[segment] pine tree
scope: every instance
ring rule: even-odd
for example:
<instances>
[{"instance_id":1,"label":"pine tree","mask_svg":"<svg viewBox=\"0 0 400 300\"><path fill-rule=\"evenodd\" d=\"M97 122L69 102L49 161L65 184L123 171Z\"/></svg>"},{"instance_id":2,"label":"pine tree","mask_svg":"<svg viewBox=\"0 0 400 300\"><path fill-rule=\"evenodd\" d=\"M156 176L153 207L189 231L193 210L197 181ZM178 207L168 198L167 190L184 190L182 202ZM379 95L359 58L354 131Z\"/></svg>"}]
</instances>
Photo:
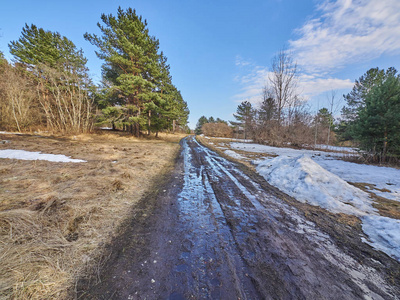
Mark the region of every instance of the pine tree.
<instances>
[{"instance_id":1,"label":"pine tree","mask_svg":"<svg viewBox=\"0 0 400 300\"><path fill-rule=\"evenodd\" d=\"M198 121L196 125L195 131L195 135L196 133L197 135L202 134L202 126L207 123L208 123L208 121L207 117L203 116L201 116Z\"/></svg>"},{"instance_id":2,"label":"pine tree","mask_svg":"<svg viewBox=\"0 0 400 300\"><path fill-rule=\"evenodd\" d=\"M261 103L260 107L258 110L258 116L261 123L265 125L271 121L276 120L277 120L278 112L276 101L271 97L266 97Z\"/></svg>"},{"instance_id":3,"label":"pine tree","mask_svg":"<svg viewBox=\"0 0 400 300\"><path fill-rule=\"evenodd\" d=\"M129 8L125 11L119 7L117 16L102 14L101 19L103 24L97 23L102 33L101 37L87 32L84 36L86 40L98 47L97 56L105 62L102 67L104 79L110 83L107 94L110 101L109 106L118 105L124 108L124 116L121 121L124 127L129 126L134 135L139 135L141 129L147 129L148 133L169 127L177 120L172 118L185 116L187 109L186 103L180 99L175 87L173 86L166 58L163 53L159 51L159 42L155 37L150 35L147 26L147 22L137 15L135 10ZM173 111L180 108L179 112Z\"/></svg>"},{"instance_id":4,"label":"pine tree","mask_svg":"<svg viewBox=\"0 0 400 300\"><path fill-rule=\"evenodd\" d=\"M386 78L395 74L396 70L394 68L390 68L386 71L378 68L371 68L362 76L357 80L356 80L353 88L351 92L343 96L347 104L342 110L341 135L342 139L354 138L355 133L353 133L356 120L360 111L365 107L366 96L371 90L374 86Z\"/></svg>"},{"instance_id":5,"label":"pine tree","mask_svg":"<svg viewBox=\"0 0 400 300\"><path fill-rule=\"evenodd\" d=\"M356 118L354 128L354 135L360 142L360 147L365 150L369 151L378 156L384 161L388 153L398 155L400 155L400 76L395 74L398 72L393 68L390 68L385 76L380 78L379 82L375 82L374 86L371 88L365 96L365 101Z\"/></svg>"},{"instance_id":6,"label":"pine tree","mask_svg":"<svg viewBox=\"0 0 400 300\"><path fill-rule=\"evenodd\" d=\"M34 25L28 26L26 23L25 26L22 30L21 36L17 41L13 41L9 44L10 52L14 57L17 63L23 64L30 68L37 68L42 65L62 71L66 71L77 74L86 75L87 70L86 66L87 60L84 56L82 49L77 49L74 43L64 36L57 32L47 31Z\"/></svg>"},{"instance_id":7,"label":"pine tree","mask_svg":"<svg viewBox=\"0 0 400 300\"><path fill-rule=\"evenodd\" d=\"M247 101L244 101L238 106L236 114L234 114L235 119L239 122L232 122L230 123L234 126L241 126L243 129L244 134L244 138L247 139L248 136L251 129L254 116L254 110L251 103Z\"/></svg>"}]
</instances>

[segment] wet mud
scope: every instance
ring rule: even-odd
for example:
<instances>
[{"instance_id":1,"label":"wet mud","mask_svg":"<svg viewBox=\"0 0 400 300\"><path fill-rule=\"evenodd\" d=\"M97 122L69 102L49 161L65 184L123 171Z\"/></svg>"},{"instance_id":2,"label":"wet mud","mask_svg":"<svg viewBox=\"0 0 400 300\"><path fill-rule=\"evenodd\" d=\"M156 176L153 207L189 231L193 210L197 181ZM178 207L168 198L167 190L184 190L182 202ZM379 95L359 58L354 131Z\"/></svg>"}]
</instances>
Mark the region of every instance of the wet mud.
<instances>
[{"instance_id":1,"label":"wet mud","mask_svg":"<svg viewBox=\"0 0 400 300\"><path fill-rule=\"evenodd\" d=\"M335 217L317 210L305 213L301 206L291 205L291 200L283 200L284 196L258 176L250 174L237 165L198 143L192 136L182 140L182 152L175 169L166 182L160 182L156 189L135 207L132 218L123 228L120 234L109 247L109 258L100 271L97 282L86 282L82 280L79 284L79 299L315 299L396 299L400 293L398 281L390 279L390 273L400 270L398 262L357 244L362 238L350 233L352 227L335 224Z\"/></svg>"}]
</instances>

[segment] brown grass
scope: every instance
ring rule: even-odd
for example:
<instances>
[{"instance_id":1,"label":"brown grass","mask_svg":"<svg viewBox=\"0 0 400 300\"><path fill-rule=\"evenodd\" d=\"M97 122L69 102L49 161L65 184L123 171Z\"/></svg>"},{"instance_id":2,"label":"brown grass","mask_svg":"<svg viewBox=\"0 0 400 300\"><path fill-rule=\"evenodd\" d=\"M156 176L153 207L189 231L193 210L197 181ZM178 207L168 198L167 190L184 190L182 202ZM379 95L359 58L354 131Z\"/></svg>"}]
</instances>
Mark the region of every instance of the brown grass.
<instances>
[{"instance_id":1,"label":"brown grass","mask_svg":"<svg viewBox=\"0 0 400 300\"><path fill-rule=\"evenodd\" d=\"M384 198L375 194L372 190L377 190L383 192L388 192L388 189L377 189L373 184L358 182L360 183L356 183L348 182L352 185L368 193L374 201L373 206L378 210L380 215L396 219L400 219L400 202Z\"/></svg>"},{"instance_id":2,"label":"brown grass","mask_svg":"<svg viewBox=\"0 0 400 300\"><path fill-rule=\"evenodd\" d=\"M96 257L121 222L128 217L130 209L144 194L158 174L172 165L179 148L178 142L182 135L164 135L158 139L137 139L125 134L103 134L60 137L21 135L0 135L0 140L7 140L11 143L0 144L0 149L20 149L45 153L62 154L81 159L87 160L87 163L59 163L44 161L28 161L5 159L0 160L0 299L64 299L76 280L90 265L97 264Z\"/></svg>"}]
</instances>

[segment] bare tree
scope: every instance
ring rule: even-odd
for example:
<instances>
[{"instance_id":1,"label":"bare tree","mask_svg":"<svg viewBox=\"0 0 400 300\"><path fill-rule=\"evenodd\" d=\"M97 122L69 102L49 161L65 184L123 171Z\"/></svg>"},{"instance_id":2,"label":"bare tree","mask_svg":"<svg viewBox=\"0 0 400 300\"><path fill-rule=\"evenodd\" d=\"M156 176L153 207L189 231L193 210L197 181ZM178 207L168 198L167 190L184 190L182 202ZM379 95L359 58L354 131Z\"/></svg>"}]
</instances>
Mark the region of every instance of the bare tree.
<instances>
[{"instance_id":1,"label":"bare tree","mask_svg":"<svg viewBox=\"0 0 400 300\"><path fill-rule=\"evenodd\" d=\"M340 104L336 97L337 93L337 91L336 90L332 90L327 94L327 98L329 106L329 111L331 119L329 123L328 134L327 140L327 144L329 147L330 139L330 134L332 125L334 121L334 114L336 114L339 110L339 106Z\"/></svg>"},{"instance_id":2,"label":"bare tree","mask_svg":"<svg viewBox=\"0 0 400 300\"><path fill-rule=\"evenodd\" d=\"M75 74L57 70L43 65L41 69L42 76L38 85L39 101L46 116L48 128L52 131L66 133L81 133L88 132L92 129L93 123L93 99L88 88L89 84L82 78Z\"/></svg>"},{"instance_id":3,"label":"bare tree","mask_svg":"<svg viewBox=\"0 0 400 300\"><path fill-rule=\"evenodd\" d=\"M295 102L298 97L297 92L297 64L294 62L291 54L285 50L280 50L278 54L274 57L272 61L271 72L269 78L269 83L273 93L277 104L278 116L278 124L281 124L283 109L286 107L292 106L293 102Z\"/></svg>"},{"instance_id":4,"label":"bare tree","mask_svg":"<svg viewBox=\"0 0 400 300\"><path fill-rule=\"evenodd\" d=\"M23 75L25 74L5 61L3 61L0 67L0 126L5 129L10 130L16 130L20 132L28 129L32 126L38 125L40 120L40 113L38 107L34 90L29 80Z\"/></svg>"}]
</instances>

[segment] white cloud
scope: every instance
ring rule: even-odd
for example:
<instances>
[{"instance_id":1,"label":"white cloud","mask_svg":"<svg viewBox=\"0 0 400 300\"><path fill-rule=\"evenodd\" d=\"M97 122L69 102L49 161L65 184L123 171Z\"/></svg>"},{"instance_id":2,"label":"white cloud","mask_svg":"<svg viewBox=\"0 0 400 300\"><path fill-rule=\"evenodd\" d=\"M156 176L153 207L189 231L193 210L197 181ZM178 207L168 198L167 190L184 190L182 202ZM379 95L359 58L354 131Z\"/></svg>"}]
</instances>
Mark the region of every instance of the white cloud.
<instances>
[{"instance_id":1,"label":"white cloud","mask_svg":"<svg viewBox=\"0 0 400 300\"><path fill-rule=\"evenodd\" d=\"M299 76L299 88L302 95L308 99L321 94L328 91L333 90L349 89L353 87L354 83L349 79L327 78L303 74Z\"/></svg>"},{"instance_id":2,"label":"white cloud","mask_svg":"<svg viewBox=\"0 0 400 300\"><path fill-rule=\"evenodd\" d=\"M305 101L331 90L351 89L354 84L350 79L343 79L327 77L323 77L316 74L311 75L303 73L298 75L298 92ZM235 101L240 102L246 100L254 104L261 102L262 90L264 86L268 85L269 81L269 77L271 74L266 67L255 66L250 73L242 76L237 76L236 79L242 87L241 92L234 96Z\"/></svg>"},{"instance_id":3,"label":"white cloud","mask_svg":"<svg viewBox=\"0 0 400 300\"><path fill-rule=\"evenodd\" d=\"M294 51L298 64L308 72L327 72L339 69L349 64L376 58L384 54L400 54L400 0L344 0L332 1L326 0L317 8L321 15L306 22L297 32L300 36L299 39L289 41L290 48Z\"/></svg>"},{"instance_id":4,"label":"white cloud","mask_svg":"<svg viewBox=\"0 0 400 300\"><path fill-rule=\"evenodd\" d=\"M239 55L237 55L235 59L235 65L238 66L248 66L253 64L249 61L245 60Z\"/></svg>"}]
</instances>

